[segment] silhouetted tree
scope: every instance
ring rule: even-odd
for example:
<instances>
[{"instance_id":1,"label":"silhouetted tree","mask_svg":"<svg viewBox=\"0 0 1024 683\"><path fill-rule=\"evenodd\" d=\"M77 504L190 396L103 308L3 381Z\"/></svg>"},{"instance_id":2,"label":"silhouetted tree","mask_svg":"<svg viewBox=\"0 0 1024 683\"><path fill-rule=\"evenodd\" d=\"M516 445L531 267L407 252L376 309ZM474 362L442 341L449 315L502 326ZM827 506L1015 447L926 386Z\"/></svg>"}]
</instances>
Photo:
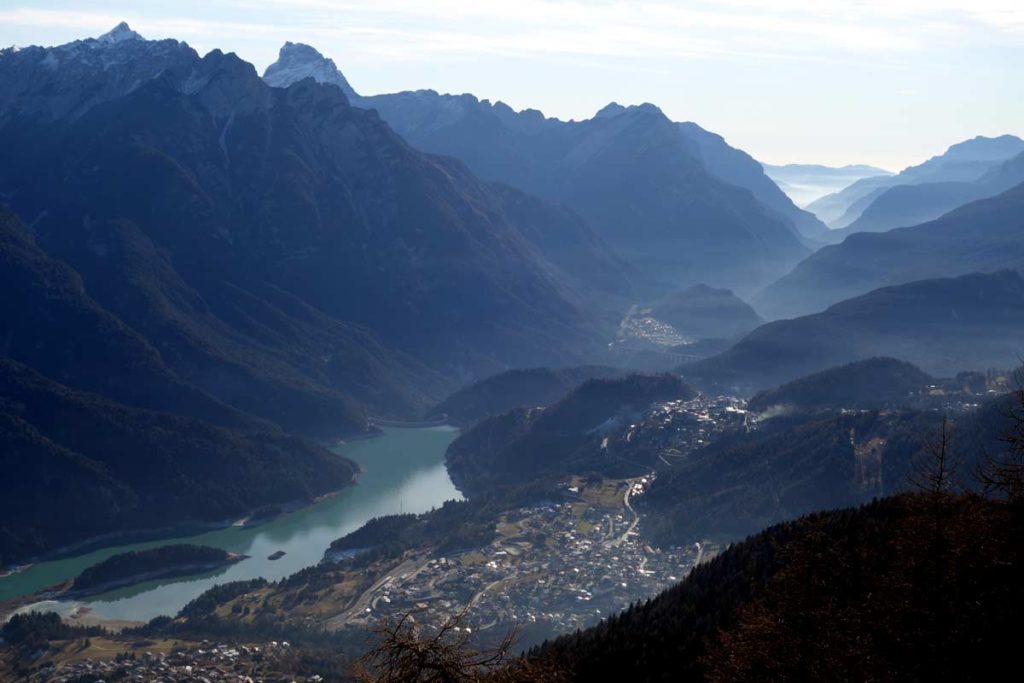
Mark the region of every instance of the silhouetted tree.
<instances>
[{"instance_id":1,"label":"silhouetted tree","mask_svg":"<svg viewBox=\"0 0 1024 683\"><path fill-rule=\"evenodd\" d=\"M987 491L996 492L1004 496L1012 503L1024 503L1024 367L1015 373L1015 389L1012 393L1011 400L1003 414L1007 424L999 438L1004 447L998 455L988 455L982 462L977 472L978 478Z\"/></svg>"},{"instance_id":2,"label":"silhouetted tree","mask_svg":"<svg viewBox=\"0 0 1024 683\"><path fill-rule=\"evenodd\" d=\"M937 436L925 440L922 451L912 458L912 471L909 477L911 486L933 498L952 493L955 487L955 478L959 463L952 449L952 429L947 416L943 415L940 431Z\"/></svg>"}]
</instances>

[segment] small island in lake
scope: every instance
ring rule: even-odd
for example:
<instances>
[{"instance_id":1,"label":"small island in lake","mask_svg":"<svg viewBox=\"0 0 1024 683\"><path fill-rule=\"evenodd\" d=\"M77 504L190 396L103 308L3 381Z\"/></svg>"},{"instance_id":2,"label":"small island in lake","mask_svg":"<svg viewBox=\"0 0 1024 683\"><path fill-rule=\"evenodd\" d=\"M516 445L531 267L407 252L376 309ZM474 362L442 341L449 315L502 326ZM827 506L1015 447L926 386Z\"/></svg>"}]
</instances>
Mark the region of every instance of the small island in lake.
<instances>
[{"instance_id":1,"label":"small island in lake","mask_svg":"<svg viewBox=\"0 0 1024 683\"><path fill-rule=\"evenodd\" d=\"M78 596L99 593L149 580L200 573L232 564L246 558L246 556L214 547L186 544L176 544L145 550L128 552L115 555L85 570L74 579L66 594Z\"/></svg>"},{"instance_id":2,"label":"small island in lake","mask_svg":"<svg viewBox=\"0 0 1024 683\"><path fill-rule=\"evenodd\" d=\"M282 550L278 550L268 556L268 560L272 561L277 560L286 555L286 552Z\"/></svg>"}]
</instances>

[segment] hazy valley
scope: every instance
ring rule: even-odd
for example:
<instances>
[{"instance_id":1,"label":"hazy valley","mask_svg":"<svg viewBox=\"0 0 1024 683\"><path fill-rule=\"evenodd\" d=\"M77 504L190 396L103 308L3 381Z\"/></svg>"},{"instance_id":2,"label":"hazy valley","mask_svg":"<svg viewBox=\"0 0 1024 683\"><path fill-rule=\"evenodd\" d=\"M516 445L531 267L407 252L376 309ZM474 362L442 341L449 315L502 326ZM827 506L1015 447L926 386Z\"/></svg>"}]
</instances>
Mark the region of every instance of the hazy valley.
<instances>
[{"instance_id":1,"label":"hazy valley","mask_svg":"<svg viewBox=\"0 0 1024 683\"><path fill-rule=\"evenodd\" d=\"M1024 141L1012 134L970 137L896 173L874 164L763 163L716 132L651 103L605 105L584 119L559 118L479 97L422 89L364 95L318 47L287 41L263 71L230 50L198 50L176 39L148 40L123 23L94 39L0 49L0 466L0 680L80 682L106 680L482 681L689 680L984 680L1011 663L1009 643L1021 598L1021 504L1024 499Z\"/></svg>"}]
</instances>

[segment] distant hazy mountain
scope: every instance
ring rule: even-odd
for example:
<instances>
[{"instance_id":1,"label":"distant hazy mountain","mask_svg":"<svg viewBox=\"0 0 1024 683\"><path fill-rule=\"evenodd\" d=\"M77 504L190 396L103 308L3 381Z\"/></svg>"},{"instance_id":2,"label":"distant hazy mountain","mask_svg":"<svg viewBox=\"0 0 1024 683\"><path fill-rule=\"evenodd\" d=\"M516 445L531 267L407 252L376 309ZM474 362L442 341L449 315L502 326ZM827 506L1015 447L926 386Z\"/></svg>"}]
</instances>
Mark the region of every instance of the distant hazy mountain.
<instances>
[{"instance_id":1,"label":"distant hazy mountain","mask_svg":"<svg viewBox=\"0 0 1024 683\"><path fill-rule=\"evenodd\" d=\"M628 373L624 369L602 366L581 366L561 369L541 368L509 370L471 384L454 393L430 411L431 415L445 415L452 424L468 426L487 416L504 413L518 407L536 407L550 405L587 380L598 378L616 378Z\"/></svg>"},{"instance_id":2,"label":"distant hazy mountain","mask_svg":"<svg viewBox=\"0 0 1024 683\"><path fill-rule=\"evenodd\" d=\"M748 289L806 252L798 231L822 232L816 220L794 207L748 156L727 146L721 139L693 125L672 123L653 104L627 108L612 103L590 120L565 122L546 118L534 109L516 112L504 104L478 100L470 95L441 95L431 90L353 98L355 105L375 109L389 125L417 148L458 158L484 179L495 180L573 208L623 257L647 275L677 286L701 282ZM308 74L320 79L327 59L309 52ZM275 65L270 72L272 77L282 71Z\"/></svg>"},{"instance_id":3,"label":"distant hazy mountain","mask_svg":"<svg viewBox=\"0 0 1024 683\"><path fill-rule=\"evenodd\" d=\"M891 186L891 176L870 176L856 181L840 190L817 199L808 204L806 209L817 216L833 229L838 229L844 227L854 220L867 205L879 194ZM852 218L846 219L849 213L855 214Z\"/></svg>"},{"instance_id":4,"label":"distant hazy mountain","mask_svg":"<svg viewBox=\"0 0 1024 683\"><path fill-rule=\"evenodd\" d=\"M819 311L832 304L882 286L899 284L921 279L957 275L973 272L991 272L1006 268L1024 269L1024 183L1000 195L969 204L929 223L882 233L852 234L842 243L821 249L801 263L790 273L757 295L755 303L768 318L788 317Z\"/></svg>"},{"instance_id":5,"label":"distant hazy mountain","mask_svg":"<svg viewBox=\"0 0 1024 683\"><path fill-rule=\"evenodd\" d=\"M401 95L373 98L370 104L414 145L460 157L485 177L494 177L524 190L567 204L581 214L618 253L641 270L667 283L692 284L703 281L719 286L749 287L807 251L793 229L766 209L748 191L722 182L705 170L678 128L653 106L606 109L589 121L551 126L509 143L513 157L506 162L493 160L495 148L490 136L474 136L462 121L441 130L406 128L396 118L393 107L401 110L404 98L421 99L421 95ZM448 99L438 96L431 106L448 105ZM465 150L444 143L454 137ZM491 157L476 162L474 156Z\"/></svg>"},{"instance_id":6,"label":"distant hazy mountain","mask_svg":"<svg viewBox=\"0 0 1024 683\"><path fill-rule=\"evenodd\" d=\"M969 202L997 195L1024 181L1024 152L996 165L979 178L972 181L925 183L909 185L899 185L885 190L876 196L853 223L832 235L836 240L855 232L882 232L894 228L916 225L937 218L950 211Z\"/></svg>"},{"instance_id":7,"label":"distant hazy mountain","mask_svg":"<svg viewBox=\"0 0 1024 683\"><path fill-rule=\"evenodd\" d=\"M709 171L723 181L749 190L762 204L775 212L789 222L805 237L817 238L827 231L827 227L814 215L799 208L792 197L782 190L765 168L748 154L727 144L722 136L705 130L695 123L678 123L680 130L696 144L702 160Z\"/></svg>"},{"instance_id":8,"label":"distant hazy mountain","mask_svg":"<svg viewBox=\"0 0 1024 683\"><path fill-rule=\"evenodd\" d=\"M992 274L972 274L955 278L922 280L892 287L885 287L836 304L821 313L769 323L752 332L723 354L679 368L685 377L699 383L749 391L768 388L832 366L877 356L888 356L911 362L932 375L949 376L963 370L1012 367L1019 362L1024 344L1024 280L1017 271L1003 271Z\"/></svg>"},{"instance_id":9,"label":"distant hazy mountain","mask_svg":"<svg viewBox=\"0 0 1024 683\"><path fill-rule=\"evenodd\" d=\"M888 189L901 185L917 185L925 183L969 182L977 180L1002 163L1024 151L1024 141L1010 134L992 138L980 136L951 146L947 151L918 165L909 167L894 176L883 178L867 178L856 182L839 192L823 197L807 206L808 210L813 212L833 228L844 228L854 223L869 206Z\"/></svg>"},{"instance_id":10,"label":"distant hazy mountain","mask_svg":"<svg viewBox=\"0 0 1024 683\"><path fill-rule=\"evenodd\" d=\"M703 285L696 285L685 290L671 293L662 298L650 308L650 315L660 321L671 325L681 334L695 340L712 338L723 339L733 339L749 332L764 322L752 307L727 289L716 289Z\"/></svg>"},{"instance_id":11,"label":"distant hazy mountain","mask_svg":"<svg viewBox=\"0 0 1024 683\"><path fill-rule=\"evenodd\" d=\"M865 178L890 176L893 172L867 165L848 165L841 167L831 167L813 164L797 164L777 165L763 164L765 174L770 178L799 206L805 206L818 199L841 190L857 181Z\"/></svg>"},{"instance_id":12,"label":"distant hazy mountain","mask_svg":"<svg viewBox=\"0 0 1024 683\"><path fill-rule=\"evenodd\" d=\"M912 364L892 358L872 358L828 369L794 380L774 389L760 392L749 400L748 405L749 410L761 412L771 409L819 410L825 408L878 409L904 404L913 396L922 394L934 379Z\"/></svg>"}]
</instances>

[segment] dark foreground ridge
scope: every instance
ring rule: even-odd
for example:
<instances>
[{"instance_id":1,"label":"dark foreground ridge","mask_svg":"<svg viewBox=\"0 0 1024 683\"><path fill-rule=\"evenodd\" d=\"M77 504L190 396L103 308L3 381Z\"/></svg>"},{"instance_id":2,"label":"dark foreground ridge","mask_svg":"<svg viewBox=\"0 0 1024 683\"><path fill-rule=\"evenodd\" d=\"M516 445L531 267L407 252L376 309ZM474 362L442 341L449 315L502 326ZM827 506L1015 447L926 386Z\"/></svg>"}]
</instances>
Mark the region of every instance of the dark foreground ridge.
<instances>
[{"instance_id":1,"label":"dark foreground ridge","mask_svg":"<svg viewBox=\"0 0 1024 683\"><path fill-rule=\"evenodd\" d=\"M816 514L769 528L698 567L683 583L582 633L563 637L530 653L532 657L560 663L571 681L626 680L642 682L690 680L990 680L1015 667L1015 634L1024 597L1021 510L1014 506L973 497L905 495L856 508Z\"/></svg>"}]
</instances>

